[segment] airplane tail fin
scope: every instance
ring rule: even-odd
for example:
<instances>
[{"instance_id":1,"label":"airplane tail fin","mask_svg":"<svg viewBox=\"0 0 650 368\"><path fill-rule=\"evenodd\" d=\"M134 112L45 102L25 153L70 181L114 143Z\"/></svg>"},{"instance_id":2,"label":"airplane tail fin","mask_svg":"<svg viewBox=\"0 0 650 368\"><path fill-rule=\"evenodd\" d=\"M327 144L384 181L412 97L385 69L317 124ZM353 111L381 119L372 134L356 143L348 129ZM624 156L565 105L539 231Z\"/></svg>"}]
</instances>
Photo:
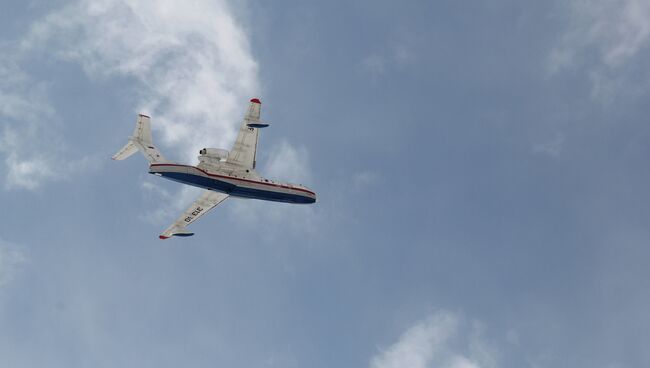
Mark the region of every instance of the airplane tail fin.
<instances>
[{"instance_id":1,"label":"airplane tail fin","mask_svg":"<svg viewBox=\"0 0 650 368\"><path fill-rule=\"evenodd\" d=\"M124 160L139 150L150 163L155 163L168 162L153 144L152 139L150 117L142 114L141 113L138 117L133 135L129 139L125 146L112 156L112 160Z\"/></svg>"}]
</instances>

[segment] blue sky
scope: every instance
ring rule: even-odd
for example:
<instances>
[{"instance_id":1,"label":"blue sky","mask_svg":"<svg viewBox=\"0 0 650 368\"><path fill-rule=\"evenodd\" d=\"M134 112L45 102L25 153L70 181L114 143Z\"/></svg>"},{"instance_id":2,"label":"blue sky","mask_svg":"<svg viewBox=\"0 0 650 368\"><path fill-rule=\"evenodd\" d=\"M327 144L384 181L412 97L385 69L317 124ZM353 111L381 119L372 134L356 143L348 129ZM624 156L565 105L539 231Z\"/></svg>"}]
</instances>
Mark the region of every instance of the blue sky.
<instances>
[{"instance_id":1,"label":"blue sky","mask_svg":"<svg viewBox=\"0 0 650 368\"><path fill-rule=\"evenodd\" d=\"M520 367L644 367L650 363L649 209L649 85L650 2L643 0L552 1L312 2L143 1L129 0L24 2L8 0L0 19L0 367L212 366L421 368ZM306 184L320 195L312 207L231 199L193 225L194 237L161 242L157 236L199 192L148 175L144 158L113 163L109 157L126 142L139 111L151 114L155 140L169 159L194 163L200 147L230 147L249 98L262 99L262 115L273 125L262 132L258 165L267 177Z\"/></svg>"}]
</instances>

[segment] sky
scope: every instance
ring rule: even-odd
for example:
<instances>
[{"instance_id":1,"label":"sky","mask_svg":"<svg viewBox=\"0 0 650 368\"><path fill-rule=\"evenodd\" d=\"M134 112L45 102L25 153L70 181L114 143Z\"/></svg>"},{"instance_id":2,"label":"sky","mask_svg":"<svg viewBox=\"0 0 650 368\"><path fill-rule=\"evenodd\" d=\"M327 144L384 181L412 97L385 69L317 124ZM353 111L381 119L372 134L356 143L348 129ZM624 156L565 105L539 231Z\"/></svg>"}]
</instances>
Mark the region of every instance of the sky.
<instances>
[{"instance_id":1,"label":"sky","mask_svg":"<svg viewBox=\"0 0 650 368\"><path fill-rule=\"evenodd\" d=\"M650 363L650 192L650 124L650 69L650 0L481 1L208 1L80 0L30 1L4 0L0 24L0 367L366 367L370 368L647 367ZM201 192L151 175L141 155L119 162L109 160L131 133L138 113L151 114L154 140L168 159L193 165L201 147L230 148L251 97L261 98L263 119L273 124L260 134L257 169L268 178L305 184L318 193L317 204L300 206L232 198L191 226L196 236L159 241L158 236Z\"/></svg>"}]
</instances>

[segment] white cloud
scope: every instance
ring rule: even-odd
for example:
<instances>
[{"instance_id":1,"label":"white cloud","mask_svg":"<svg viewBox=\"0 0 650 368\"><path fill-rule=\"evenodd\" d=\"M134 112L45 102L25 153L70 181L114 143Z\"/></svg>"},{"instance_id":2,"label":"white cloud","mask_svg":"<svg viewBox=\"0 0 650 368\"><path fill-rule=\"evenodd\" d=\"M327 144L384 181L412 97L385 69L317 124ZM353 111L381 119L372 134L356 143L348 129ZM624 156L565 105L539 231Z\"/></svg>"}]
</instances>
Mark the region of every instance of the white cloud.
<instances>
[{"instance_id":1,"label":"white cloud","mask_svg":"<svg viewBox=\"0 0 650 368\"><path fill-rule=\"evenodd\" d=\"M476 363L471 361L465 357L463 356L454 356L442 367L449 368L479 368L479 367Z\"/></svg>"},{"instance_id":2,"label":"white cloud","mask_svg":"<svg viewBox=\"0 0 650 368\"><path fill-rule=\"evenodd\" d=\"M269 152L269 160L264 170L264 174L274 179L282 181L290 181L296 183L305 183L310 181L311 176L308 153L305 147L295 147L283 140L279 145L274 146Z\"/></svg>"},{"instance_id":3,"label":"white cloud","mask_svg":"<svg viewBox=\"0 0 650 368\"><path fill-rule=\"evenodd\" d=\"M404 44L400 44L390 47L382 53L369 55L362 59L359 65L360 69L370 75L373 80L375 80L385 75L389 72L406 68L415 62L417 59L411 48Z\"/></svg>"},{"instance_id":4,"label":"white cloud","mask_svg":"<svg viewBox=\"0 0 650 368\"><path fill-rule=\"evenodd\" d=\"M551 58L551 67L555 70L566 67L573 67L580 63L580 54L585 52L587 48L593 48L597 53L599 62L611 67L621 66L639 53L643 48L647 47L650 36L650 2L646 0L604 0L592 1L574 0L564 3L569 9L569 27L558 46L553 51Z\"/></svg>"},{"instance_id":5,"label":"white cloud","mask_svg":"<svg viewBox=\"0 0 650 368\"><path fill-rule=\"evenodd\" d=\"M17 61L7 56L10 52L3 50L5 55L0 56L0 116L10 119L18 121L36 122L40 120L52 117L54 113L53 108L49 105L47 97L45 84L35 81L18 66Z\"/></svg>"},{"instance_id":6,"label":"white cloud","mask_svg":"<svg viewBox=\"0 0 650 368\"><path fill-rule=\"evenodd\" d=\"M85 157L78 159L66 160L62 159L65 144L59 141L59 136L42 122L22 121L18 126L6 125L0 133L0 153L5 155L4 163L6 168L5 189L22 189L33 190L39 188L44 181L51 180L67 180L71 174L99 164L94 157ZM49 136L50 145L43 143L47 138Z\"/></svg>"},{"instance_id":7,"label":"white cloud","mask_svg":"<svg viewBox=\"0 0 650 368\"><path fill-rule=\"evenodd\" d=\"M401 368L405 367L414 368L442 367L447 368L467 368L494 367L496 359L494 351L488 347L482 338L482 329L479 324L474 324L468 336L464 336L463 321L459 316L453 313L442 311L431 315L408 329L401 336L398 341L372 358L370 364L370 368ZM458 346L458 340L464 343L468 346Z\"/></svg>"},{"instance_id":8,"label":"white cloud","mask_svg":"<svg viewBox=\"0 0 650 368\"><path fill-rule=\"evenodd\" d=\"M67 6L51 14L34 26L22 44L25 50L37 49L53 43L58 46L57 57L79 63L91 78L105 78L115 76L125 76L137 82L138 99L136 103L138 111L152 114L153 128L161 132L165 143L172 146L181 153L184 160L194 159L199 149L206 146L223 146L233 141L237 126L245 110L248 99L258 94L257 65L252 56L247 36L235 19L227 2L216 0L202 0L185 3L169 0L153 1L139 0L105 0L101 1L81 1Z\"/></svg>"},{"instance_id":9,"label":"white cloud","mask_svg":"<svg viewBox=\"0 0 650 368\"><path fill-rule=\"evenodd\" d=\"M0 60L0 120L3 125L0 135L0 154L4 154L4 162L6 170L5 183L5 188L36 189L43 180L56 178L58 174L51 169L54 160L49 158L54 153L42 145L43 136L39 134L39 130L48 128L43 126L54 118L54 111L48 102L45 84L35 81L18 67L15 61L4 55ZM56 140L56 134L50 134L51 140Z\"/></svg>"},{"instance_id":10,"label":"white cloud","mask_svg":"<svg viewBox=\"0 0 650 368\"><path fill-rule=\"evenodd\" d=\"M53 42L59 46L58 57L81 65L90 78L109 78L115 76L124 76L135 81L138 89L136 107L140 111L151 115L155 141L162 138L162 142L174 150L167 157L174 160L174 153L184 161L194 161L200 147L229 147L234 140L237 129L250 98L258 95L257 65L252 56L248 39L241 26L237 23L227 2L208 0L185 3L167 0L153 2L141 0L105 0L101 1L81 1L67 6L51 14L35 25L23 44L25 50L38 49ZM198 197L199 189L181 186L177 193L171 194L150 181L144 181L141 188L155 203L151 209L139 217L143 220L161 226L170 223ZM285 162L276 162L275 169L294 174L301 172L295 157L285 156Z\"/></svg>"},{"instance_id":11,"label":"white cloud","mask_svg":"<svg viewBox=\"0 0 650 368\"><path fill-rule=\"evenodd\" d=\"M47 159L40 157L21 158L14 152L8 152L5 162L7 167L6 188L11 189L19 188L32 190L38 188L43 181L57 177L55 173L51 168L51 164Z\"/></svg>"},{"instance_id":12,"label":"white cloud","mask_svg":"<svg viewBox=\"0 0 650 368\"><path fill-rule=\"evenodd\" d=\"M410 328L399 338L398 342L394 344L371 360L371 368L400 368L404 367L419 368L426 368L440 351L444 349L444 344L452 337L457 327L457 319L454 315L447 313L439 313L429 317Z\"/></svg>"},{"instance_id":13,"label":"white cloud","mask_svg":"<svg viewBox=\"0 0 650 368\"><path fill-rule=\"evenodd\" d=\"M168 200L172 198L172 195L168 191L161 187L150 181L146 180L147 181L142 181L141 185L141 189L142 189L144 193L150 197L156 197L163 200Z\"/></svg>"},{"instance_id":14,"label":"white cloud","mask_svg":"<svg viewBox=\"0 0 650 368\"><path fill-rule=\"evenodd\" d=\"M561 4L568 7L569 21L567 30L562 36L557 46L551 51L548 61L549 70L552 74L567 70L580 70L586 72L593 85L592 97L605 101L611 101L617 94L625 92L624 82L634 82L631 69L640 62L641 54L647 49L650 39L650 0L599 0L595 1L573 0Z\"/></svg>"},{"instance_id":15,"label":"white cloud","mask_svg":"<svg viewBox=\"0 0 650 368\"><path fill-rule=\"evenodd\" d=\"M59 169L55 172L49 169L54 163L67 161L62 153L66 142L47 143L50 138L57 135L51 121L56 120L56 110L48 99L46 85L36 80L18 66L25 60L47 57L79 64L91 79L102 79L119 76L135 82L135 109L152 115L154 129L162 133L161 139L185 160L193 160L200 148L207 146L225 146L232 142L249 98L258 94L257 65L252 56L246 35L226 1L212 0L195 1L190 4L167 0L153 2L142 0L81 0L59 8L32 24L29 32L17 42L4 42L0 62L0 117L12 120L11 129L4 129L0 153L4 154L7 169L6 188L36 189L43 181L59 179L68 176ZM34 153L24 148L34 146L37 141L41 153ZM85 165L70 164L74 168ZM127 135L131 127L125 127Z\"/></svg>"},{"instance_id":16,"label":"white cloud","mask_svg":"<svg viewBox=\"0 0 650 368\"><path fill-rule=\"evenodd\" d=\"M156 183L147 180L142 182L141 188L146 198L152 202L152 206L144 213L139 216L141 220L154 225L160 226L164 226L161 231L169 225L198 198L202 189L188 186L182 186L178 191L173 194L164 189Z\"/></svg>"},{"instance_id":17,"label":"white cloud","mask_svg":"<svg viewBox=\"0 0 650 368\"><path fill-rule=\"evenodd\" d=\"M390 35L381 51L371 53L361 59L358 66L361 71L370 75L371 79L375 81L389 73L406 69L414 65L418 60L416 43L419 39L413 33L403 29L395 31Z\"/></svg>"}]
</instances>

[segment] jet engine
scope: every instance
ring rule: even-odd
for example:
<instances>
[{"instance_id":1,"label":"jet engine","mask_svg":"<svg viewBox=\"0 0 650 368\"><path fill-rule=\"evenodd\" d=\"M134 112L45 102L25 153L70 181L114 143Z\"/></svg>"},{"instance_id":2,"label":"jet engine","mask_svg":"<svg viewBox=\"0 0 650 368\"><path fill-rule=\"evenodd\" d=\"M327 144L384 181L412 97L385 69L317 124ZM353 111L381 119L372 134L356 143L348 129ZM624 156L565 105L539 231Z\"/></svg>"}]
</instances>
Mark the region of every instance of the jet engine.
<instances>
[{"instance_id":1,"label":"jet engine","mask_svg":"<svg viewBox=\"0 0 650 368\"><path fill-rule=\"evenodd\" d=\"M229 152L228 150L212 148L204 148L199 151L200 155L198 158L201 163L212 165L218 165L227 159Z\"/></svg>"},{"instance_id":2,"label":"jet engine","mask_svg":"<svg viewBox=\"0 0 650 368\"><path fill-rule=\"evenodd\" d=\"M227 159L229 152L229 151L224 149L208 148L204 148L199 151L200 155L215 159L222 160L223 160Z\"/></svg>"}]
</instances>

